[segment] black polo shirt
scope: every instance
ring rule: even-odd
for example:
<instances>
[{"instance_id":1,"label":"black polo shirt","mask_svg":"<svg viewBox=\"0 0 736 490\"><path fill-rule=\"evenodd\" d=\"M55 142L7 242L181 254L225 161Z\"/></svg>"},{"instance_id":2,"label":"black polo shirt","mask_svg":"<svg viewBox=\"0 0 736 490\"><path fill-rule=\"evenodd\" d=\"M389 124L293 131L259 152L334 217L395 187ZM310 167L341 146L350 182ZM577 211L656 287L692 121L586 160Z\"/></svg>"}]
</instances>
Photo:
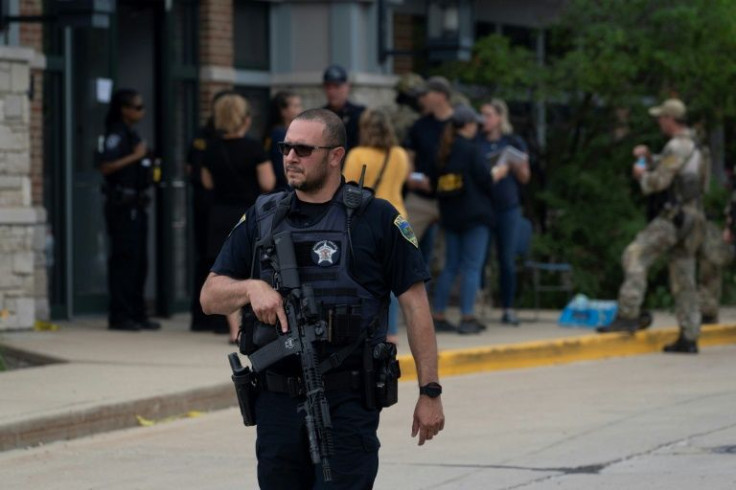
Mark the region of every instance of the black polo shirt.
<instances>
[{"instance_id":1,"label":"black polo shirt","mask_svg":"<svg viewBox=\"0 0 736 490\"><path fill-rule=\"evenodd\" d=\"M437 158L442 137L445 128L449 120L439 120L431 114L420 117L411 127L403 143L404 147L414 152L415 154L414 164L416 172L420 172L426 175L430 178L432 185L432 189L436 188L438 171ZM413 192L426 197L435 197L435 192L428 193L424 191L416 190Z\"/></svg>"}]
</instances>

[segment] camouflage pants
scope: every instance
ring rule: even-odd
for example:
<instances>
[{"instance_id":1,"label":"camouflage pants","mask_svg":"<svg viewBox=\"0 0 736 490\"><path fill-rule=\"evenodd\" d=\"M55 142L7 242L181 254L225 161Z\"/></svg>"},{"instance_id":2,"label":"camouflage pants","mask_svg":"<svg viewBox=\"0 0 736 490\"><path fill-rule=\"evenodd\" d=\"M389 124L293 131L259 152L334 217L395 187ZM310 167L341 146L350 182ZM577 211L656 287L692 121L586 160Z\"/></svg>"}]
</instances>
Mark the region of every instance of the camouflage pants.
<instances>
[{"instance_id":1,"label":"camouflage pants","mask_svg":"<svg viewBox=\"0 0 736 490\"><path fill-rule=\"evenodd\" d=\"M703 316L717 317L722 287L722 273L723 267L729 264L734 258L733 247L725 243L722 238L722 232L715 224L708 222L705 227L705 232L703 242L697 253L698 267L698 289L700 304L700 311Z\"/></svg>"},{"instance_id":2,"label":"camouflage pants","mask_svg":"<svg viewBox=\"0 0 736 490\"><path fill-rule=\"evenodd\" d=\"M625 278L619 292L619 314L622 318L631 319L638 318L646 292L648 268L659 258L666 255L668 259L670 288L675 301L677 319L684 336L691 340L697 339L699 334L701 319L696 283L696 263L695 254L702 241L703 222L701 217L694 213L688 216L687 224L678 229L670 220L659 217L651 221L645 229L638 233L634 241L625 249L622 259Z\"/></svg>"}]
</instances>

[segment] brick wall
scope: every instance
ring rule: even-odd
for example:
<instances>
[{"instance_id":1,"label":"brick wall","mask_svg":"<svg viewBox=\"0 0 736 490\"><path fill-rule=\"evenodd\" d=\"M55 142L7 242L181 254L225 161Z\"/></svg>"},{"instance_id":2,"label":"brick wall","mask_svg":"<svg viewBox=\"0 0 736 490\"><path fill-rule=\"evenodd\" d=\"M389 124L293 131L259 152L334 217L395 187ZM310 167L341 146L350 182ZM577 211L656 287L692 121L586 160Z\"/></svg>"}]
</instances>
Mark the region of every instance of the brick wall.
<instances>
[{"instance_id":1,"label":"brick wall","mask_svg":"<svg viewBox=\"0 0 736 490\"><path fill-rule=\"evenodd\" d=\"M214 67L232 69L234 61L233 46L233 0L201 0L200 5L200 22L199 59L200 67L207 68ZM209 117L212 98L218 91L233 88L233 83L216 80L201 80L199 93L200 121L203 122Z\"/></svg>"},{"instance_id":2,"label":"brick wall","mask_svg":"<svg viewBox=\"0 0 736 490\"><path fill-rule=\"evenodd\" d=\"M31 73L33 90L33 97L31 101L30 126L30 132L31 146L30 150L31 166L31 188L32 203L40 207L43 203L43 102L43 71L39 69L32 69ZM20 23L20 45L34 49L38 53L43 53L43 28L41 23ZM20 15L43 15L43 0L20 0Z\"/></svg>"},{"instance_id":3,"label":"brick wall","mask_svg":"<svg viewBox=\"0 0 736 490\"><path fill-rule=\"evenodd\" d=\"M399 51L410 51L415 49L414 42L415 33L414 28L416 17L408 14L401 14L395 13L393 19L393 49ZM399 74L403 74L414 70L413 58L410 56L400 55L393 58L394 73Z\"/></svg>"}]
</instances>

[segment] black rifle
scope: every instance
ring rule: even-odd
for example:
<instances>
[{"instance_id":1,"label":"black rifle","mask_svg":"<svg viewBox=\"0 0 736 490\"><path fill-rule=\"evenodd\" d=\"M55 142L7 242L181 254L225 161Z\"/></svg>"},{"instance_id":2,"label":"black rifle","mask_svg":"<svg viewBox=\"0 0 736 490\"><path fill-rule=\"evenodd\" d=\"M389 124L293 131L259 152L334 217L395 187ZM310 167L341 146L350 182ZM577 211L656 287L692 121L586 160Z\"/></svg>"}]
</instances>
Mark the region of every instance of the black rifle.
<instances>
[{"instance_id":1,"label":"black rifle","mask_svg":"<svg viewBox=\"0 0 736 490\"><path fill-rule=\"evenodd\" d=\"M275 275L275 289L285 295L284 306L289 327L288 331L279 335L277 339L253 352L249 357L253 371L258 373L280 360L291 355L298 355L301 364L303 389L305 398L298 406L298 412L304 412L309 444L310 456L314 464L322 464L324 480L331 481L331 470L328 458L333 454L332 425L328 403L325 395L324 386L314 342L327 340L327 327L325 321L321 319L311 286L300 283L294 249L290 232L286 231L278 233L273 236L274 249L268 251Z\"/></svg>"}]
</instances>

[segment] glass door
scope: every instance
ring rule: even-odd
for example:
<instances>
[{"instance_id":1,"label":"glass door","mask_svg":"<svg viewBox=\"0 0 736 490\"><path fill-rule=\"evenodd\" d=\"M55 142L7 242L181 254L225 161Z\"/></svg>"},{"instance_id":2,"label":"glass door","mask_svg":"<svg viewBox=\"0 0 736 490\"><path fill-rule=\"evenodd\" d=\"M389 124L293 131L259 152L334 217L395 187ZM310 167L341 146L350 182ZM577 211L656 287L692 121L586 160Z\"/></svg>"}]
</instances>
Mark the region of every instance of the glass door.
<instances>
[{"instance_id":1,"label":"glass door","mask_svg":"<svg viewBox=\"0 0 736 490\"><path fill-rule=\"evenodd\" d=\"M71 146L65 155L71 159L65 163L71 174L71 181L66 189L72 194L65 200L71 204L71 235L68 240L71 246L70 263L72 295L71 314L107 312L107 237L103 212L102 177L96 167L95 156L99 136L104 133L104 120L108 106L107 101L97 93L98 80L109 80L114 78L114 45L110 29L80 28L74 30L66 29L66 38L71 45L65 54L65 63L68 68L65 78L71 88L69 110L69 142Z\"/></svg>"}]
</instances>

